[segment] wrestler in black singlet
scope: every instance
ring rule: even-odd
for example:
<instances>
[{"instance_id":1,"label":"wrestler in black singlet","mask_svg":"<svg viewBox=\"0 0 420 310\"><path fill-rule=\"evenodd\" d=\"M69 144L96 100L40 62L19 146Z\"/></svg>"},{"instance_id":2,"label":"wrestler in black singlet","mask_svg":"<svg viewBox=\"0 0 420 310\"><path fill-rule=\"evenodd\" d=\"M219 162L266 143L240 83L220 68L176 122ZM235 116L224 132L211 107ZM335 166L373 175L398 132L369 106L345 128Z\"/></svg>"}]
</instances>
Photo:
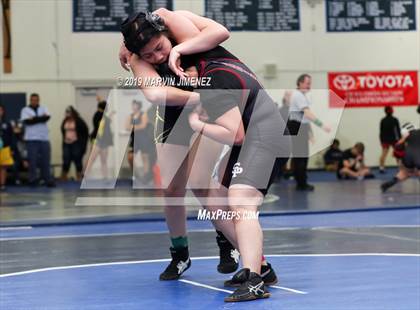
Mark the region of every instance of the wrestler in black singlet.
<instances>
[{"instance_id":1,"label":"wrestler in black singlet","mask_svg":"<svg viewBox=\"0 0 420 310\"><path fill-rule=\"evenodd\" d=\"M420 169L420 129L418 129L410 131L408 138L406 139L406 143L405 154L402 160L403 165L407 168L409 169L413 169L415 168Z\"/></svg>"},{"instance_id":2,"label":"wrestler in black singlet","mask_svg":"<svg viewBox=\"0 0 420 310\"><path fill-rule=\"evenodd\" d=\"M252 186L265 195L279 169L288 159L290 148L290 137L285 135L286 125L279 112L278 107L262 86L252 71L235 57L231 58L201 59L196 64L200 77L210 78L210 86L199 86L200 99L204 108L209 116L209 122L214 122L219 117L233 108L237 106L242 114L242 120L246 132L246 136L243 144L233 146L228 159L228 164L222 183L227 187L233 184L244 184Z\"/></svg>"},{"instance_id":3,"label":"wrestler in black singlet","mask_svg":"<svg viewBox=\"0 0 420 310\"><path fill-rule=\"evenodd\" d=\"M168 143L178 145L189 146L191 137L194 133L189 125L188 116L195 107L169 106L159 106L156 111L155 126L155 143ZM194 65L198 59L208 59L223 58L236 59L236 57L234 56L225 49L221 47L218 47L206 52L196 54L192 56L183 56L181 62L184 69ZM158 74L163 78L174 78L176 85L179 81L179 77L174 74L166 63L156 67ZM193 91L193 88L189 86L182 86L178 88L188 91ZM176 130L172 129L176 126Z\"/></svg>"}]
</instances>

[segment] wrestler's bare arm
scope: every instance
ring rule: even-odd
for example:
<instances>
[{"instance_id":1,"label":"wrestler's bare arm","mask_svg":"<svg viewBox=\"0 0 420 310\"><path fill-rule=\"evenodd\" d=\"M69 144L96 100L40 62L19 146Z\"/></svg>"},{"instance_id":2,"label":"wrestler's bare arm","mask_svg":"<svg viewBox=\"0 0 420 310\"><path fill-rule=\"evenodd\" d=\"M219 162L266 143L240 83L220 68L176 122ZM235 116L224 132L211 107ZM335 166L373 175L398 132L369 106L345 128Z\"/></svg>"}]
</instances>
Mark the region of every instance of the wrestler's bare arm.
<instances>
[{"instance_id":1,"label":"wrestler's bare arm","mask_svg":"<svg viewBox=\"0 0 420 310\"><path fill-rule=\"evenodd\" d=\"M216 119L214 123L206 123L201 120L199 114L195 112L190 114L189 120L191 128L195 131L199 132L208 137L214 140L224 144L242 144L245 136L245 132L242 120L240 111L238 107L234 107Z\"/></svg>"},{"instance_id":2,"label":"wrestler's bare arm","mask_svg":"<svg viewBox=\"0 0 420 310\"><path fill-rule=\"evenodd\" d=\"M143 92L147 100L154 104L161 105L171 105L175 106L194 105L199 103L199 94L179 89L174 87L164 86L150 86L144 81L156 79L157 82L160 77L153 66L142 60L136 55L131 55L129 63L134 75L138 81L143 81L139 86ZM150 85L154 85L153 83L149 83Z\"/></svg>"}]
</instances>

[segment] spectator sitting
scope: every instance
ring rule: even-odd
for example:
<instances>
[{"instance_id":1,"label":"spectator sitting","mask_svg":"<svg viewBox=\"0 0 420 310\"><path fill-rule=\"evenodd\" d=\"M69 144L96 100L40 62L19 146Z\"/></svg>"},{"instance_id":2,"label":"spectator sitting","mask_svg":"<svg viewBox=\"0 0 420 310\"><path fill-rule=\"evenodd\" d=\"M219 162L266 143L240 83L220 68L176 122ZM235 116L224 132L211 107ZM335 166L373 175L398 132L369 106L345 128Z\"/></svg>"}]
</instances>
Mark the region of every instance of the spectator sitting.
<instances>
[{"instance_id":1,"label":"spectator sitting","mask_svg":"<svg viewBox=\"0 0 420 310\"><path fill-rule=\"evenodd\" d=\"M343 152L342 160L340 162L337 172L337 176L340 180L341 178L350 179L356 179L361 180L365 178L372 178L375 176L371 173L369 168L365 166L364 161L364 150L365 148L363 143L357 142L352 148L348 149Z\"/></svg>"},{"instance_id":2,"label":"spectator sitting","mask_svg":"<svg viewBox=\"0 0 420 310\"><path fill-rule=\"evenodd\" d=\"M333 172L337 171L338 167L343 155L343 151L341 151L339 147L340 143L338 139L334 139L332 144L328 150L326 152L323 157L324 158L325 168L328 171L333 171Z\"/></svg>"},{"instance_id":3,"label":"spectator sitting","mask_svg":"<svg viewBox=\"0 0 420 310\"><path fill-rule=\"evenodd\" d=\"M61 180L66 181L72 160L74 161L76 168L76 177L79 182L82 178L82 174L83 166L82 161L84 154L85 154L89 136L88 128L85 121L80 116L78 112L72 106L66 107L65 117L61 125L61 129L63 140L63 159Z\"/></svg>"}]
</instances>

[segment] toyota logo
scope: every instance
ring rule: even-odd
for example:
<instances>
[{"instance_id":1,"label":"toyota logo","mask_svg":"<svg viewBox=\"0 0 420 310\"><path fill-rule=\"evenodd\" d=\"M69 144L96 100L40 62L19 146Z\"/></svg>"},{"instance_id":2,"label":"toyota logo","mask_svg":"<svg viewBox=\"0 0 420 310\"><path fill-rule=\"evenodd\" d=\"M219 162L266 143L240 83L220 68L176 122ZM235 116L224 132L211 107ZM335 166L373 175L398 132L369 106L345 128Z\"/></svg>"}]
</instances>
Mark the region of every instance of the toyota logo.
<instances>
[{"instance_id":1,"label":"toyota logo","mask_svg":"<svg viewBox=\"0 0 420 310\"><path fill-rule=\"evenodd\" d=\"M354 89L356 86L356 82L354 78L352 76L348 75L339 75L334 78L333 83L336 88L340 90L346 91L347 90Z\"/></svg>"}]
</instances>

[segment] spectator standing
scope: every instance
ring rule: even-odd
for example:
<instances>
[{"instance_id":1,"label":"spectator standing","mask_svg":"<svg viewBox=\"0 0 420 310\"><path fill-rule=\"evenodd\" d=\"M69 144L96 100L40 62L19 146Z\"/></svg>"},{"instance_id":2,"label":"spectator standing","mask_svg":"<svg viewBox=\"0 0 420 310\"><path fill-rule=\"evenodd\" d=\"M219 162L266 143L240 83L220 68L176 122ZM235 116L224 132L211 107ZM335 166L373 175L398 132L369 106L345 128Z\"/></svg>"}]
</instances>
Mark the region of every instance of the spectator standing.
<instances>
[{"instance_id":1,"label":"spectator standing","mask_svg":"<svg viewBox=\"0 0 420 310\"><path fill-rule=\"evenodd\" d=\"M108 148L113 145L113 134L111 128L111 120L110 116L105 113L107 102L103 100L99 97L97 97L98 102L97 109L93 117L93 130L91 134L92 150L88 161L86 167L85 173L89 178L93 177L90 174L91 169L98 156L100 159L102 179L108 179Z\"/></svg>"},{"instance_id":2,"label":"spectator standing","mask_svg":"<svg viewBox=\"0 0 420 310\"><path fill-rule=\"evenodd\" d=\"M381 120L380 125L380 140L382 148L382 153L380 157L380 163L379 167L380 173L385 173L385 161L389 151L390 147L395 148L395 144L401 139L400 132L400 127L399 120L393 116L394 109L390 106L384 108L386 116Z\"/></svg>"},{"instance_id":3,"label":"spectator standing","mask_svg":"<svg viewBox=\"0 0 420 310\"><path fill-rule=\"evenodd\" d=\"M54 187L55 183L51 174L50 169L51 147L50 148L49 133L47 123L50 119L50 115L45 107L40 105L40 98L38 94L34 93L30 95L30 102L28 106L22 109L21 114L21 119L25 127L24 140L27 148L29 167L29 184L32 186L36 186L38 182L37 175L38 162L40 165L41 177L44 181L46 186L50 187Z\"/></svg>"},{"instance_id":4,"label":"spectator standing","mask_svg":"<svg viewBox=\"0 0 420 310\"><path fill-rule=\"evenodd\" d=\"M7 168L14 164L11 148L13 143L13 131L12 127L10 123L6 121L5 116L6 111L4 107L0 104L0 189L1 191L5 190L7 175Z\"/></svg>"},{"instance_id":5,"label":"spectator standing","mask_svg":"<svg viewBox=\"0 0 420 310\"><path fill-rule=\"evenodd\" d=\"M12 176L13 180L16 185L20 185L22 180L21 179L21 172L29 170L29 165L27 157L27 152L25 143L24 138L24 124L20 121L12 121L11 123L13 128L14 140L12 151L14 163L13 167L11 168Z\"/></svg>"},{"instance_id":6,"label":"spectator standing","mask_svg":"<svg viewBox=\"0 0 420 310\"><path fill-rule=\"evenodd\" d=\"M76 169L76 177L79 182L82 178L83 165L82 161L85 154L89 136L88 128L86 122L81 117L77 110L71 106L68 106L65 111L65 117L61 125L61 129L63 140L62 149L63 159L61 180L66 181L68 177L68 172L69 172L71 163L74 162Z\"/></svg>"},{"instance_id":7,"label":"spectator standing","mask_svg":"<svg viewBox=\"0 0 420 310\"><path fill-rule=\"evenodd\" d=\"M142 111L142 101L133 101L132 106L132 112L129 116L126 122L126 129L131 132L130 145L130 149L128 153L128 161L132 170L134 167L134 176L138 177L139 175L134 164L134 159L137 153L141 152L143 167L143 175L140 177L145 184L151 181L152 177L150 158L151 148L155 147L152 136L152 126L149 122L147 112Z\"/></svg>"}]
</instances>

